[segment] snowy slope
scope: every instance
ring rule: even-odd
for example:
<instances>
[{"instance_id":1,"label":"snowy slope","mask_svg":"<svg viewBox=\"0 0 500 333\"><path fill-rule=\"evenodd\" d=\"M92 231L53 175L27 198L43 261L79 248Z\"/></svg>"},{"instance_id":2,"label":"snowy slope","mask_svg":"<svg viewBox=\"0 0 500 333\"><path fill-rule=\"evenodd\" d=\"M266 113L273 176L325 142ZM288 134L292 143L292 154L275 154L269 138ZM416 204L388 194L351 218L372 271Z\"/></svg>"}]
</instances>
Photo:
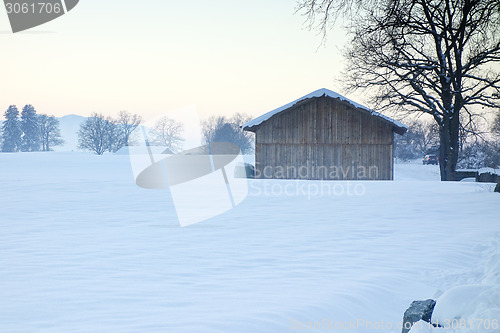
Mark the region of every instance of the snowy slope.
<instances>
[{"instance_id":1,"label":"snowy slope","mask_svg":"<svg viewBox=\"0 0 500 333\"><path fill-rule=\"evenodd\" d=\"M186 228L179 228L168 191L143 190L135 186L127 156L113 155L96 156L89 153L18 153L0 155L0 229L0 332L256 332L325 331L328 324L331 331L364 332L381 331L372 326L383 322L394 326L384 332L400 332L398 325L404 311L413 300L435 297L455 286L485 283L485 270L499 260L500 229L497 210L500 196L484 184L440 182L436 180L437 167L397 163L394 182L328 182L332 193L318 193L321 183L313 181L250 181L250 195L241 205L222 215ZM492 273L488 283L498 284L498 270ZM304 329L308 324L324 324L323 329ZM290 185L287 193L278 194L284 185ZM345 329L334 329L335 325L347 325Z\"/></svg>"}]
</instances>

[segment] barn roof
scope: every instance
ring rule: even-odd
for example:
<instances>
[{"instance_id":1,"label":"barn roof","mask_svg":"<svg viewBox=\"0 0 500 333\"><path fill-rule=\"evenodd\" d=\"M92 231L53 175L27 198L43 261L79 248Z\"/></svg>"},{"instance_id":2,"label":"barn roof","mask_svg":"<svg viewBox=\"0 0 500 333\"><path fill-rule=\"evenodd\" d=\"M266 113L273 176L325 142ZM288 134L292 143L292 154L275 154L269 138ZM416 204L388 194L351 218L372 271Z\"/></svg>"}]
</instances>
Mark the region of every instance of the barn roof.
<instances>
[{"instance_id":1,"label":"barn roof","mask_svg":"<svg viewBox=\"0 0 500 333\"><path fill-rule=\"evenodd\" d=\"M337 93L327 89L322 88L308 94L300 98L285 105L260 116L240 126L243 130L252 131L259 125L273 116L289 109L298 103L307 99L325 96L342 100L348 102L356 108L362 109L368 111L372 115L381 118L390 123L394 125L395 132L402 135L407 131L408 127L405 125L393 119L366 107L351 100Z\"/></svg>"}]
</instances>

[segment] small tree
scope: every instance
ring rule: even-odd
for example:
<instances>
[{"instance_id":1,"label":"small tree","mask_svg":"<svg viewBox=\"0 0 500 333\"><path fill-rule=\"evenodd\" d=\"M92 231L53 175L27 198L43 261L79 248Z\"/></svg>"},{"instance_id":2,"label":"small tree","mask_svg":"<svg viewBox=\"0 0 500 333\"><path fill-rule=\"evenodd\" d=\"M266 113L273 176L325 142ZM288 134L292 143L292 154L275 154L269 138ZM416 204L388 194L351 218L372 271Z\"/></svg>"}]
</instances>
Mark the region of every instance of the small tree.
<instances>
[{"instance_id":1,"label":"small tree","mask_svg":"<svg viewBox=\"0 0 500 333\"><path fill-rule=\"evenodd\" d=\"M112 145L109 139L113 136L110 133L114 131L114 124L107 119L102 114L94 113L80 125L80 129L78 133L79 148L83 149L87 149L92 151L101 156L105 151L109 150Z\"/></svg>"},{"instance_id":2,"label":"small tree","mask_svg":"<svg viewBox=\"0 0 500 333\"><path fill-rule=\"evenodd\" d=\"M477 140L473 142L466 143L460 153L459 158L458 167L461 168L474 169L478 169L483 167L487 167L496 168L500 167L500 146L497 142L482 140Z\"/></svg>"},{"instance_id":3,"label":"small tree","mask_svg":"<svg viewBox=\"0 0 500 333\"><path fill-rule=\"evenodd\" d=\"M10 105L6 111L4 115L6 119L2 125L2 152L15 152L19 150L21 146L22 140L22 132L19 120L19 111L15 105Z\"/></svg>"},{"instance_id":4,"label":"small tree","mask_svg":"<svg viewBox=\"0 0 500 333\"><path fill-rule=\"evenodd\" d=\"M249 153L253 151L253 137L252 133L243 131L240 126L251 119L250 117L243 114L237 113L232 118L227 118L224 116L213 116L204 122L202 124L202 129L203 139L205 143L216 142L229 142L237 144L240 148L243 154Z\"/></svg>"},{"instance_id":5,"label":"small tree","mask_svg":"<svg viewBox=\"0 0 500 333\"><path fill-rule=\"evenodd\" d=\"M417 158L422 155L417 146L415 142L415 135L410 125L408 131L404 135L400 136L396 136L394 140L394 156L398 159L404 161L409 161Z\"/></svg>"},{"instance_id":6,"label":"small tree","mask_svg":"<svg viewBox=\"0 0 500 333\"><path fill-rule=\"evenodd\" d=\"M395 136L395 157L404 160L409 160L421 157L426 154L432 153L437 154L439 147L439 131L437 125L417 120L416 120L408 124L408 131L402 136Z\"/></svg>"},{"instance_id":7,"label":"small tree","mask_svg":"<svg viewBox=\"0 0 500 333\"><path fill-rule=\"evenodd\" d=\"M104 115L95 113L90 116L81 126L78 134L79 138L79 147L83 149L88 149L95 152L96 154L101 155L106 151L115 152L124 146L128 145L131 133L138 127L142 119L139 115L131 114L126 111L121 111L117 119L113 119L112 117L105 117Z\"/></svg>"},{"instance_id":8,"label":"small tree","mask_svg":"<svg viewBox=\"0 0 500 333\"><path fill-rule=\"evenodd\" d=\"M152 139L152 144L159 145L168 147L170 150L175 151L181 148L184 140L181 136L184 130L184 125L180 122L165 116L159 119L156 123L154 127L150 132Z\"/></svg>"},{"instance_id":9,"label":"small tree","mask_svg":"<svg viewBox=\"0 0 500 333\"><path fill-rule=\"evenodd\" d=\"M478 169L486 166L485 163L488 153L488 145L486 142L476 141L476 142L464 144L464 145L459 155L459 159L457 165L458 168L467 169Z\"/></svg>"},{"instance_id":10,"label":"small tree","mask_svg":"<svg viewBox=\"0 0 500 333\"><path fill-rule=\"evenodd\" d=\"M459 159L457 166L460 168L469 168L476 169L484 167L499 168L500 166L500 115L497 116L491 125L491 136L466 136L460 150Z\"/></svg>"},{"instance_id":11,"label":"small tree","mask_svg":"<svg viewBox=\"0 0 500 333\"><path fill-rule=\"evenodd\" d=\"M130 145L130 137L136 128L140 125L142 121L142 117L136 114L132 114L127 111L120 111L116 124L119 134L121 138L120 143L121 147Z\"/></svg>"},{"instance_id":12,"label":"small tree","mask_svg":"<svg viewBox=\"0 0 500 333\"><path fill-rule=\"evenodd\" d=\"M113 117L107 117L106 120L108 125L107 130L105 134L106 149L104 150L111 152L115 152L119 150L124 145L123 143L123 139L119 130L118 124L118 120L111 118Z\"/></svg>"},{"instance_id":13,"label":"small tree","mask_svg":"<svg viewBox=\"0 0 500 333\"><path fill-rule=\"evenodd\" d=\"M62 145L64 142L61 137L60 133L59 124L59 120L53 116L51 116L44 114L40 114L38 117L38 121L40 137L41 146L43 151L50 151L52 146Z\"/></svg>"},{"instance_id":14,"label":"small tree","mask_svg":"<svg viewBox=\"0 0 500 333\"><path fill-rule=\"evenodd\" d=\"M21 128L22 132L23 130L21 150L27 152L36 151L40 151L40 129L38 124L38 120L35 108L30 104L23 106L21 114L21 122L20 120Z\"/></svg>"}]
</instances>

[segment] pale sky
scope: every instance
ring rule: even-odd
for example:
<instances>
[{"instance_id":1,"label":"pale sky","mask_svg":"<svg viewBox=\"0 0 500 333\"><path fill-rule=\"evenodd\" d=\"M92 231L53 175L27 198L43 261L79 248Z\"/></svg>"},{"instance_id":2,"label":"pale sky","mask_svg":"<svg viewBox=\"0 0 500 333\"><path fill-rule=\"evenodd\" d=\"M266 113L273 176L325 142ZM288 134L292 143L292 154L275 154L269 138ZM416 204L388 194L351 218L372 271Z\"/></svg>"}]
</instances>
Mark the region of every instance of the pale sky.
<instances>
[{"instance_id":1,"label":"pale sky","mask_svg":"<svg viewBox=\"0 0 500 333\"><path fill-rule=\"evenodd\" d=\"M113 115L124 109L147 117L194 105L201 117L239 112L257 116L278 107L319 88L326 88L342 93L338 79L343 65L339 49L347 42L341 29L330 32L326 46L320 46L321 38L316 31L309 31L304 23L304 17L294 13L296 0L213 0L172 1L168 0L80 0L79 4L65 15L48 23L21 33L12 34L5 9L0 7L0 41L2 48L0 55L0 114L12 103L21 108L26 104L33 104L38 112L56 115L75 114L86 116L95 111ZM356 96L347 96L363 104Z\"/></svg>"}]
</instances>

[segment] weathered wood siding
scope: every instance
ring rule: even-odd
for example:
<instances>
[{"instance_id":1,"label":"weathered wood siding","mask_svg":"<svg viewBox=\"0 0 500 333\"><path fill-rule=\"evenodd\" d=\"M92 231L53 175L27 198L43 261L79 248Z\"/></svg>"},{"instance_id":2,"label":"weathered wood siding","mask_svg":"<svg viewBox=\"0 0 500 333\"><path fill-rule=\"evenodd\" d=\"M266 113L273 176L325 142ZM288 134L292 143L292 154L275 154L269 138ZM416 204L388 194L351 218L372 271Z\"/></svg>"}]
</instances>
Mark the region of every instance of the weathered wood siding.
<instances>
[{"instance_id":1,"label":"weathered wood siding","mask_svg":"<svg viewBox=\"0 0 500 333\"><path fill-rule=\"evenodd\" d=\"M299 179L386 180L393 180L393 147L394 139L393 128L390 124L375 116L371 116L369 112L355 108L349 103L327 97L309 99L296 105L290 109L276 115L260 124L255 131L256 137L256 177L261 178Z\"/></svg>"}]
</instances>

